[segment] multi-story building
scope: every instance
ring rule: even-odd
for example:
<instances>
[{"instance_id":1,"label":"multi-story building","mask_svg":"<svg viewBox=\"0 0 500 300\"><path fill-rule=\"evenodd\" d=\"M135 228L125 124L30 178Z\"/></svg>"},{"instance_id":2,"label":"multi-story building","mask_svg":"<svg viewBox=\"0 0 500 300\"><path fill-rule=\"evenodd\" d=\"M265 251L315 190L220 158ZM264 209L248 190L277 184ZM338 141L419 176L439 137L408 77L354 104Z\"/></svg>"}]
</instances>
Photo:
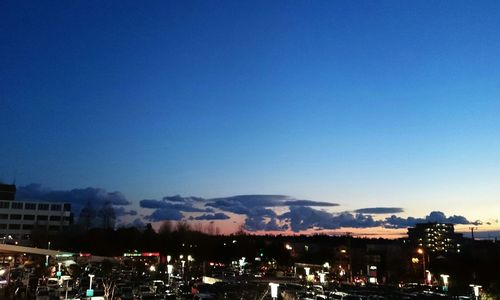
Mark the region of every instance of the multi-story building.
<instances>
[{"instance_id":1,"label":"multi-story building","mask_svg":"<svg viewBox=\"0 0 500 300\"><path fill-rule=\"evenodd\" d=\"M408 228L408 235L410 243L416 247L420 247L431 252L448 252L455 253L460 252L461 242L463 238L462 234L456 233L454 231L454 225L449 223L434 223L431 222L427 223L419 223L413 228Z\"/></svg>"},{"instance_id":2,"label":"multi-story building","mask_svg":"<svg viewBox=\"0 0 500 300\"><path fill-rule=\"evenodd\" d=\"M8 197L11 199L0 199L0 238L9 238L24 243L28 242L33 230L45 230L51 233L59 232L68 228L73 222L73 216L71 212L71 203L28 201L21 201L15 200L15 197ZM12 190L12 186L2 185L0 189Z\"/></svg>"}]
</instances>

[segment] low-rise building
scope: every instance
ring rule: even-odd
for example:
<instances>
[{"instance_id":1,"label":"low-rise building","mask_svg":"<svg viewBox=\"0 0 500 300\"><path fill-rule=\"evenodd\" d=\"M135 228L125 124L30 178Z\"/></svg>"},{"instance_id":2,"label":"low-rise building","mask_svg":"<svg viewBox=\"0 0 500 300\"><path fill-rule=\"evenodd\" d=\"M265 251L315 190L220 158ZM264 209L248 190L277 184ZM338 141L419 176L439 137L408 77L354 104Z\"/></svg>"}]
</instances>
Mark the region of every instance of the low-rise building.
<instances>
[{"instance_id":1,"label":"low-rise building","mask_svg":"<svg viewBox=\"0 0 500 300\"><path fill-rule=\"evenodd\" d=\"M8 199L0 199L0 238L7 240L19 241L24 244L28 242L33 230L45 230L51 233L59 232L67 229L73 222L73 216L71 210L71 203L36 201L19 201L12 197Z\"/></svg>"}]
</instances>

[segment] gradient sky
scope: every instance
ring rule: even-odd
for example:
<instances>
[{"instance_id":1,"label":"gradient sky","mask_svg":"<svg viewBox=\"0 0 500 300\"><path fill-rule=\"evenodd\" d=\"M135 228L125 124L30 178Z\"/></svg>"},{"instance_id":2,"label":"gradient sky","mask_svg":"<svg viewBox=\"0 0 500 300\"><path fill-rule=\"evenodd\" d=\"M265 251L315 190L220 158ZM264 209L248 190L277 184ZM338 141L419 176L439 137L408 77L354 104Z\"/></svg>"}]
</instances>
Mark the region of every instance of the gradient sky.
<instances>
[{"instance_id":1,"label":"gradient sky","mask_svg":"<svg viewBox=\"0 0 500 300\"><path fill-rule=\"evenodd\" d=\"M0 180L25 185L35 182L59 191L88 186L120 191L133 202L177 194L210 198L246 194L282 194L304 199L339 203L344 210L372 207L404 207L405 215L423 217L433 210L485 221L498 219L500 203L500 1L147 1L85 1L0 1L0 124L3 139L0 160Z\"/></svg>"}]
</instances>

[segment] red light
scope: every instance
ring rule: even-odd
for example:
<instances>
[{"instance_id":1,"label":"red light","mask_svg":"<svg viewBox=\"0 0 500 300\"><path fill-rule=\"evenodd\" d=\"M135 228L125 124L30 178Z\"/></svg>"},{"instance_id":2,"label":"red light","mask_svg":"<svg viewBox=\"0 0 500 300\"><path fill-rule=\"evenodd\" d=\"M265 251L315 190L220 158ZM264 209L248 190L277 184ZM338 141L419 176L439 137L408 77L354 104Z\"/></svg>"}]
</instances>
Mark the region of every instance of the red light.
<instances>
[{"instance_id":1,"label":"red light","mask_svg":"<svg viewBox=\"0 0 500 300\"><path fill-rule=\"evenodd\" d=\"M143 255L141 256L150 257L159 257L160 255L160 253L156 252L146 252L141 254Z\"/></svg>"},{"instance_id":2,"label":"red light","mask_svg":"<svg viewBox=\"0 0 500 300\"><path fill-rule=\"evenodd\" d=\"M91 255L91 253L80 253L79 256L82 257L90 257Z\"/></svg>"}]
</instances>

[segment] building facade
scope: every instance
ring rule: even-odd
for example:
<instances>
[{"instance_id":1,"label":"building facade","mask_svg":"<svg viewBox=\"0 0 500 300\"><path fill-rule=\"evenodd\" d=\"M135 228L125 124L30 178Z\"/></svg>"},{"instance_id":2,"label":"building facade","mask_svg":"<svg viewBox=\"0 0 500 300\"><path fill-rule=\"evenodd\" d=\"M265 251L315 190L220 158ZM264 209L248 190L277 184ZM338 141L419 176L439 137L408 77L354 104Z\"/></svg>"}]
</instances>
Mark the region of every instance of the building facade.
<instances>
[{"instance_id":1,"label":"building facade","mask_svg":"<svg viewBox=\"0 0 500 300\"><path fill-rule=\"evenodd\" d=\"M53 234L67 229L73 222L73 216L71 212L71 203L31 201L19 201L14 199L14 197L9 197L9 199L0 199L0 236L4 241L9 240L19 241L24 244L28 242L33 230L43 230Z\"/></svg>"},{"instance_id":2,"label":"building facade","mask_svg":"<svg viewBox=\"0 0 500 300\"><path fill-rule=\"evenodd\" d=\"M462 234L456 233L454 231L454 225L447 223L419 223L413 228L408 228L408 235L410 243L416 247L422 248L429 252L439 253L442 252L459 253L460 251L463 237Z\"/></svg>"}]
</instances>

